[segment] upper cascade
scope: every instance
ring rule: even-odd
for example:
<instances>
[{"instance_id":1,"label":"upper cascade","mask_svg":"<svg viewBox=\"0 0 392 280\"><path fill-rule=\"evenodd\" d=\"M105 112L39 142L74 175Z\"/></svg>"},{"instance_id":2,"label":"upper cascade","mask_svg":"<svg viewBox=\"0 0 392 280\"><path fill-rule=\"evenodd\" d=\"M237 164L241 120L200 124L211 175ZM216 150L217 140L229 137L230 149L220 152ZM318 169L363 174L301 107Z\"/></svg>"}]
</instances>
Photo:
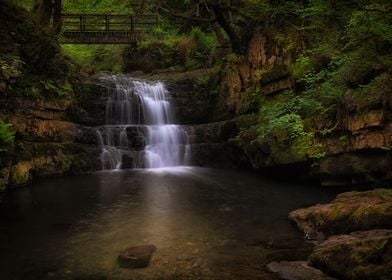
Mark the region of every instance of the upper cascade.
<instances>
[{"instance_id":1,"label":"upper cascade","mask_svg":"<svg viewBox=\"0 0 392 280\"><path fill-rule=\"evenodd\" d=\"M124 75L103 76L102 81L108 84L108 92L106 108L106 126L97 130L98 138L102 151L101 157L102 169L136 168L155 168L185 165L189 164L190 156L190 147L187 133L180 125L176 125L174 121L174 111L169 100L168 92L162 82L154 82L134 79Z\"/></svg>"}]
</instances>

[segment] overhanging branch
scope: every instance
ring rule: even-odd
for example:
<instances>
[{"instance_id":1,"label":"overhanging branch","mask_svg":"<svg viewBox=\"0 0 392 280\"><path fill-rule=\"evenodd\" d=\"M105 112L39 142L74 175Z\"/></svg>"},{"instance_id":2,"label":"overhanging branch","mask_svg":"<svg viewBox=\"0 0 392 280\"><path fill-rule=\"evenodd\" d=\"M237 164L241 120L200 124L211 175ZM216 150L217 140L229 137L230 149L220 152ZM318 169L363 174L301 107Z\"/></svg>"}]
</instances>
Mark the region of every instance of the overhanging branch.
<instances>
[{"instance_id":1,"label":"overhanging branch","mask_svg":"<svg viewBox=\"0 0 392 280\"><path fill-rule=\"evenodd\" d=\"M207 22L211 23L216 21L216 17L208 18L195 17L184 14L177 13L167 8L161 7L163 6L158 6L157 8L162 11L172 16L179 18L187 19L189 20L203 22Z\"/></svg>"}]
</instances>

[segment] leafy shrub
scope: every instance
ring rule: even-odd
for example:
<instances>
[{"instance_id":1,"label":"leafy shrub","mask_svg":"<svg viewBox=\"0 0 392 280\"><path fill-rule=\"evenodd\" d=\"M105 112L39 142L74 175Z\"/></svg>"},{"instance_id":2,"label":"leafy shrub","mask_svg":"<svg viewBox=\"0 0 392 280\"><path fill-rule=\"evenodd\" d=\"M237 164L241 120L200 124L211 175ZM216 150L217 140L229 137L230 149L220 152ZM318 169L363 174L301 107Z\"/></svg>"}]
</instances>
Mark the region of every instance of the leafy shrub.
<instances>
[{"instance_id":1,"label":"leafy shrub","mask_svg":"<svg viewBox=\"0 0 392 280\"><path fill-rule=\"evenodd\" d=\"M322 157L324 154L322 151L322 146L315 141L315 134L313 130L305 126L305 119L312 116L319 114L325 110L324 106L314 96L304 95L296 95L289 90L278 99L268 102L264 101L260 107L258 127L257 129L260 141L272 142L276 145L279 145L290 149L301 157L307 156L314 158Z\"/></svg>"},{"instance_id":2,"label":"leafy shrub","mask_svg":"<svg viewBox=\"0 0 392 280\"><path fill-rule=\"evenodd\" d=\"M204 32L199 28L197 27L193 27L190 34L193 39L196 43L197 47L197 52L201 55L210 55L211 53L215 48L217 44L217 41L215 36L211 34L208 34Z\"/></svg>"},{"instance_id":3,"label":"leafy shrub","mask_svg":"<svg viewBox=\"0 0 392 280\"><path fill-rule=\"evenodd\" d=\"M296 60L292 67L292 71L294 78L299 79L303 78L305 75L309 73L313 70L314 64L312 60L309 56L305 56L304 54L300 54Z\"/></svg>"},{"instance_id":4,"label":"leafy shrub","mask_svg":"<svg viewBox=\"0 0 392 280\"><path fill-rule=\"evenodd\" d=\"M66 95L71 93L73 90L71 85L67 80L64 84L60 84L54 80L48 79L49 80L44 80L40 81L41 86L43 86L44 90L48 93L55 96L62 97Z\"/></svg>"},{"instance_id":5,"label":"leafy shrub","mask_svg":"<svg viewBox=\"0 0 392 280\"><path fill-rule=\"evenodd\" d=\"M0 120L0 152L2 151L6 151L7 145L13 142L14 138L14 134L11 130L11 124L6 123L2 120Z\"/></svg>"},{"instance_id":6,"label":"leafy shrub","mask_svg":"<svg viewBox=\"0 0 392 280\"><path fill-rule=\"evenodd\" d=\"M186 69L195 69L209 65L210 57L212 52L215 48L216 44L216 40L215 35L205 33L199 28L194 28L187 34L177 32L175 29L167 30L160 28L155 28L150 35L138 43L138 47L136 53L127 58L127 63L132 64L132 68L137 68L139 65L133 65L138 59L138 57L143 57L144 63L148 59L152 65L148 68L166 68L172 66L185 66ZM127 50L130 53L135 51L133 50ZM131 59L135 62L130 62Z\"/></svg>"}]
</instances>

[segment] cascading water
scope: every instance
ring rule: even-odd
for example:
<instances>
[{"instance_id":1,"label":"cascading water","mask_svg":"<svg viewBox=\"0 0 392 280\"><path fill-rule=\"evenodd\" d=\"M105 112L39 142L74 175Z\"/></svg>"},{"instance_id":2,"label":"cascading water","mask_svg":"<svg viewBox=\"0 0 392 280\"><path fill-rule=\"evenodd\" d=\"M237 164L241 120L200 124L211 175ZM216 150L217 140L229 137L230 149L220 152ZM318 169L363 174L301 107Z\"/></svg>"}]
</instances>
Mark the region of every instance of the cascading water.
<instances>
[{"instance_id":1,"label":"cascading water","mask_svg":"<svg viewBox=\"0 0 392 280\"><path fill-rule=\"evenodd\" d=\"M162 82L149 82L130 78L124 75L115 75L102 78L103 81L115 86L108 86L108 96L106 108L106 125L97 130L99 144L102 150L101 157L102 169L136 168L155 168L185 165L189 164L190 158L190 147L187 133L182 126L174 124L174 115L172 107L168 99L167 92Z\"/></svg>"}]
</instances>

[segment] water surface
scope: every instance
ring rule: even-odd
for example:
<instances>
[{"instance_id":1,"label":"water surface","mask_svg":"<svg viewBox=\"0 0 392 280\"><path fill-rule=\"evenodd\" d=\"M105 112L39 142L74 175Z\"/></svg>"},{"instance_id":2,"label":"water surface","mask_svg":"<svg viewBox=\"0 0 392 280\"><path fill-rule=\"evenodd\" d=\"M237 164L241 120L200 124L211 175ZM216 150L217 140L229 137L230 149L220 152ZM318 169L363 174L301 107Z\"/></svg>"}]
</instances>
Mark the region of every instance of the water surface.
<instances>
[{"instance_id":1,"label":"water surface","mask_svg":"<svg viewBox=\"0 0 392 280\"><path fill-rule=\"evenodd\" d=\"M0 208L0 279L277 279L264 270L268 261L286 258L295 258L304 254L308 247L301 235L287 218L288 212L297 208L331 200L336 194L320 187L269 180L255 173L191 167L170 168L142 170L105 171L86 176L45 180L37 183L32 187L13 191L3 196ZM116 261L119 251L127 247L153 243L158 248L148 268L135 270L119 268Z\"/></svg>"}]
</instances>

